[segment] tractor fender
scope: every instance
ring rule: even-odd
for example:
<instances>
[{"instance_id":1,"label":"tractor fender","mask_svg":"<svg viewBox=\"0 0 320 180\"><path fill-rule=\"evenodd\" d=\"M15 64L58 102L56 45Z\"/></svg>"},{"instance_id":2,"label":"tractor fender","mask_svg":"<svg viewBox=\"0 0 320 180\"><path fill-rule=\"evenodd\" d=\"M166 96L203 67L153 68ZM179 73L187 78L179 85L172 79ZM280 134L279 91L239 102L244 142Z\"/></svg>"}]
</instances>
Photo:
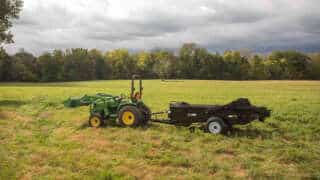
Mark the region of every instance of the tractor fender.
<instances>
[{"instance_id":1,"label":"tractor fender","mask_svg":"<svg viewBox=\"0 0 320 180\"><path fill-rule=\"evenodd\" d=\"M136 105L137 104L133 103L127 102L129 103L124 103L119 105L117 109L117 113L118 112L125 106L135 106L136 108Z\"/></svg>"}]
</instances>

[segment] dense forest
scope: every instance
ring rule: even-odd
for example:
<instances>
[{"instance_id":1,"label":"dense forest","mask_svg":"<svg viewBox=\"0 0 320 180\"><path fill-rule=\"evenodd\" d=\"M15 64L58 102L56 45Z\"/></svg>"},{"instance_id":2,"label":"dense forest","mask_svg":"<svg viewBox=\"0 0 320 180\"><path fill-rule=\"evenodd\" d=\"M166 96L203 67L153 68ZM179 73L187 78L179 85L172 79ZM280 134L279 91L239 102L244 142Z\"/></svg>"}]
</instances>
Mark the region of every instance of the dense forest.
<instances>
[{"instance_id":1,"label":"dense forest","mask_svg":"<svg viewBox=\"0 0 320 180\"><path fill-rule=\"evenodd\" d=\"M131 77L134 73L142 75L142 77L151 79L155 78L168 79L210 79L233 80L258 80L281 79L320 79L320 53L305 54L297 51L274 51L267 55L254 54L247 50L237 51L226 51L222 54L216 53L211 53L193 43L186 43L177 52L173 52L166 50L154 50L149 52L143 51L132 53L125 49L120 49L104 52L94 49L90 50L78 48L74 49L68 49L64 51L56 50L50 53L45 53L37 57L32 54L22 50L13 55L8 55L2 47L0 54L0 81L29 81L33 82L70 81L102 79L126 79Z\"/></svg>"}]
</instances>

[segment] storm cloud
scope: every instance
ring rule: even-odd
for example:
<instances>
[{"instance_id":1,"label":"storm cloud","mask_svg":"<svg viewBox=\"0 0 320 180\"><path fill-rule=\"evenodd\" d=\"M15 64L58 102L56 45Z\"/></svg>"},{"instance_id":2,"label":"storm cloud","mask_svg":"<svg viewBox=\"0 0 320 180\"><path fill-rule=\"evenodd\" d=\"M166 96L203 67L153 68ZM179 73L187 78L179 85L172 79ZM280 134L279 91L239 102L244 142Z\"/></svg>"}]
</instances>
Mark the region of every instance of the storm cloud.
<instances>
[{"instance_id":1,"label":"storm cloud","mask_svg":"<svg viewBox=\"0 0 320 180\"><path fill-rule=\"evenodd\" d=\"M15 43L6 46L6 50L13 53L22 48L36 54L57 49L62 49L79 47L92 49L97 48L103 51L118 48L127 48L131 50L148 50L158 47L176 49L186 42L194 42L213 51L222 51L228 49L237 49L248 48L253 51L264 52L276 49L293 49L309 51L320 50L320 8L320 0L239 0L235 1L217 0L178 0L174 1L166 0L153 1L139 0L134 1L126 0L68 0L64 1L50 0L24 0L24 7L19 20L15 21L11 30L15 36Z\"/></svg>"}]
</instances>

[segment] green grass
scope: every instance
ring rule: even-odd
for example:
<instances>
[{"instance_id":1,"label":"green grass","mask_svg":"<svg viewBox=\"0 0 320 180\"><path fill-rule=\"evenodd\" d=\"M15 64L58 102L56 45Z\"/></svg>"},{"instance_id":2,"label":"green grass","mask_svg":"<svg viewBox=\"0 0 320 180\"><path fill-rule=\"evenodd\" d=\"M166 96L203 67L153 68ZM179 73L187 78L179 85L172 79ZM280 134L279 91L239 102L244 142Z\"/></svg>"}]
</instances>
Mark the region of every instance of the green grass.
<instances>
[{"instance_id":1,"label":"green grass","mask_svg":"<svg viewBox=\"0 0 320 180\"><path fill-rule=\"evenodd\" d=\"M320 81L205 81L191 80L162 82L158 80L150 80L144 81L144 101L150 106L153 111L167 110L169 101L186 101L192 103L223 104L240 97L248 97L253 104L266 106L272 109L272 117L267 119L265 123L255 122L245 126L237 126L234 131L226 136L218 135L211 135L198 130L194 133L190 133L189 129L159 124L153 124L148 128L133 128L109 127L96 129L87 127L88 107L73 109L64 108L61 102L70 96L75 96L104 92L116 95L129 93L129 81L101 81L35 84L31 83L0 83L0 179L137 179L192 179L233 178L245 179L250 178L265 179L272 178L281 179L320 178Z\"/></svg>"}]
</instances>

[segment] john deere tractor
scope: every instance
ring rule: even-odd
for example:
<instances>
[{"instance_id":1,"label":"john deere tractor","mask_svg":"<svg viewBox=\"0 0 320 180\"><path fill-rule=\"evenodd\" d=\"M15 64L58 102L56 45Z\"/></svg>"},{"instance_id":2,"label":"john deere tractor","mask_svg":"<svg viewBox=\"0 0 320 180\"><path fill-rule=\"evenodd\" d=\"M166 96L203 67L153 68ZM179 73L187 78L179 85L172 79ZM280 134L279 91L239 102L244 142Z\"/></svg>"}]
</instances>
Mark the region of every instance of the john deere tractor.
<instances>
[{"instance_id":1,"label":"john deere tractor","mask_svg":"<svg viewBox=\"0 0 320 180\"><path fill-rule=\"evenodd\" d=\"M63 102L66 107L90 106L90 110L89 125L96 128L104 125L108 121L113 121L118 123L123 126L133 127L145 125L149 121L151 117L151 113L150 109L146 106L142 100L142 90L143 92L142 81L139 75L133 75L131 82L131 91L129 99L123 95L119 96L115 96L108 94L103 93L99 93L93 96L87 95L80 97L72 97ZM135 80L139 80L139 89L140 90L136 91L135 86Z\"/></svg>"}]
</instances>

